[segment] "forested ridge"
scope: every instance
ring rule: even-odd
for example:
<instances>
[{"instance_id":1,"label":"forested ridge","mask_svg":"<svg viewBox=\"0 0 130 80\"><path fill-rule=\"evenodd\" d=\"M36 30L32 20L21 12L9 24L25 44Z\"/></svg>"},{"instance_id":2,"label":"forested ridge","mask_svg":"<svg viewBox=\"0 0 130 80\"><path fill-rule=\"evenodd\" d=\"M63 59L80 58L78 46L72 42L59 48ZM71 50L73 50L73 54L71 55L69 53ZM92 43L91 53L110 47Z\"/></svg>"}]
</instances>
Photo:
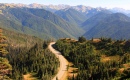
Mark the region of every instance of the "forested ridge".
<instances>
[{"instance_id":1,"label":"forested ridge","mask_svg":"<svg viewBox=\"0 0 130 80\"><path fill-rule=\"evenodd\" d=\"M12 79L21 80L23 79L23 75L29 73L33 73L37 74L35 75L38 79L45 80L51 80L53 77L57 72L58 66L59 66L59 62L57 58L47 49L47 45L44 41L44 43L36 43L32 48L28 49L26 47L24 48L19 48L13 49L10 47L8 48L10 53L8 56L10 62L13 68L12 74L11 78L12 76Z\"/></svg>"},{"instance_id":2,"label":"forested ridge","mask_svg":"<svg viewBox=\"0 0 130 80\"><path fill-rule=\"evenodd\" d=\"M58 5L48 6L37 4L26 5L22 4L10 4L0 3L0 27L2 30L0 28L0 80L11 80L9 79L16 80L25 80L25 75L32 74L31 76L38 80L51 80L55 75L58 71L59 64L59 60L48 50L47 46L52 40L57 40L56 45L55 43L54 48L61 52L69 62L67 66L67 72L68 80L122 80L130 78L130 33L130 17L125 16L129 14L120 13L116 13L111 10L103 8L97 8L87 7L82 5L74 6ZM79 37L78 41L68 38L73 38L77 39L77 37L82 35L86 37ZM99 38L99 39L86 40L86 38L90 39L93 38ZM58 40L60 38L67 38ZM117 40L111 40L115 38ZM105 38L100 38L101 37L107 37ZM50 41L47 39L51 39Z\"/></svg>"},{"instance_id":3,"label":"forested ridge","mask_svg":"<svg viewBox=\"0 0 130 80\"><path fill-rule=\"evenodd\" d=\"M5 30L0 29L0 80L2 79L3 80L22 80L24 79L24 75L29 74L31 73L36 80L51 80L53 77L58 71L59 64L59 60L55 57L55 55L51 53L48 49L48 45L50 41L49 40L47 41L42 40L36 37L31 36L23 34L17 33L10 31L3 29ZM6 36L3 36L4 35Z\"/></svg>"},{"instance_id":4,"label":"forested ridge","mask_svg":"<svg viewBox=\"0 0 130 80\"><path fill-rule=\"evenodd\" d=\"M1 24L0 28L2 28L12 31L20 33L23 33L29 35L35 36L41 38L45 40L50 39L57 39L63 37L71 37L75 38L81 35L83 35L84 31L76 25L73 24L66 21L60 17L51 12L48 11L44 9L32 8L23 7L23 8L14 7L3 5L5 4L1 5L0 3L0 26Z\"/></svg>"},{"instance_id":5,"label":"forested ridge","mask_svg":"<svg viewBox=\"0 0 130 80\"><path fill-rule=\"evenodd\" d=\"M96 39L88 40L87 40L83 37L79 37L79 40L77 41L70 39L62 39L58 40L54 46L54 48L60 51L68 60L74 64L74 67L78 68L78 71L73 71L79 74L76 77L68 78L68 80L111 80L113 79L118 80L122 80L130 78L130 41L120 40L113 40L110 38L102 38L95 40Z\"/></svg>"}]
</instances>

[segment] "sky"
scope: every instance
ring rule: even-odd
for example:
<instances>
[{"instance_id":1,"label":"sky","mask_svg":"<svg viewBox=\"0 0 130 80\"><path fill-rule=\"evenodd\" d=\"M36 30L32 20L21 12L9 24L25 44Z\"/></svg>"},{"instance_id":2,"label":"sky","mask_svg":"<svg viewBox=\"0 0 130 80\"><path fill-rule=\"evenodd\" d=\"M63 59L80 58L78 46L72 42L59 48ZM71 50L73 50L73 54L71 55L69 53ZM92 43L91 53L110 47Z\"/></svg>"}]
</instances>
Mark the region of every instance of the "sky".
<instances>
[{"instance_id":1,"label":"sky","mask_svg":"<svg viewBox=\"0 0 130 80\"><path fill-rule=\"evenodd\" d=\"M55 5L62 4L74 6L77 5L82 5L94 7L99 7L108 8L112 8L116 7L125 9L129 9L130 11L130 0L0 0L0 3L17 3L30 4L35 3L47 5L51 4Z\"/></svg>"}]
</instances>

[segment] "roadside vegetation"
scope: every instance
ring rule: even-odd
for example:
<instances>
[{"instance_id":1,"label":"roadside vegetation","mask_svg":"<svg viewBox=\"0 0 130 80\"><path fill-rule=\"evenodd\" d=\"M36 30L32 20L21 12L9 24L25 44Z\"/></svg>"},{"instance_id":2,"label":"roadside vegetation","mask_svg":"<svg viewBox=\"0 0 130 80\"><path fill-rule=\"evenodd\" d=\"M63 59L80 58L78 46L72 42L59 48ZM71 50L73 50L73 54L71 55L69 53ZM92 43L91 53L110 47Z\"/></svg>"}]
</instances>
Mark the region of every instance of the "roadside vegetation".
<instances>
[{"instance_id":1,"label":"roadside vegetation","mask_svg":"<svg viewBox=\"0 0 130 80\"><path fill-rule=\"evenodd\" d=\"M58 65L59 63L57 58L47 49L47 44L46 46L45 42L43 43L35 44L34 46L29 49L23 48L18 48L14 49L10 48L9 49L11 53L8 56L10 62L13 68L12 74L12 78L17 80L21 80L23 79L23 75L30 73L35 73L36 75L34 76L38 78L37 79L47 80L51 80L55 74L56 74L58 70L57 70L59 65Z\"/></svg>"},{"instance_id":2,"label":"roadside vegetation","mask_svg":"<svg viewBox=\"0 0 130 80\"><path fill-rule=\"evenodd\" d=\"M59 50L62 54L63 55L67 58L67 60L73 63L75 68L79 68L75 71L73 72L77 73L76 78L75 76L69 77L67 78L70 80L110 80L114 79L117 80L121 80L130 78L130 41L128 40L113 40L110 38L103 38L97 39L87 40L83 37L79 37L79 39L80 40L76 41L72 39L61 39L57 41L55 45L54 44L55 49Z\"/></svg>"},{"instance_id":3,"label":"roadside vegetation","mask_svg":"<svg viewBox=\"0 0 130 80\"><path fill-rule=\"evenodd\" d=\"M0 32L0 80L21 80L25 79L38 80L51 80L55 75L58 71L59 64L59 60L55 57L55 55L51 53L48 49L48 43L51 41L44 41L36 37L31 36L18 33L12 32L13 31L3 30L3 33L5 36L2 35L2 32Z\"/></svg>"}]
</instances>

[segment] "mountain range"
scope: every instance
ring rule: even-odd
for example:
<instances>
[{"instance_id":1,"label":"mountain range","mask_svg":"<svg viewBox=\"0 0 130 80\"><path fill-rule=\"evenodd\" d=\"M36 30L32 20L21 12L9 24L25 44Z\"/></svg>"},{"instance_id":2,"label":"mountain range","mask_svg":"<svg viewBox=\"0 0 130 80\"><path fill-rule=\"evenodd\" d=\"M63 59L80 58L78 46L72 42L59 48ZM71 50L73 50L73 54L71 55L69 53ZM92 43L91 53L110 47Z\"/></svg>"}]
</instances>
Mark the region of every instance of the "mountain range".
<instances>
[{"instance_id":1,"label":"mountain range","mask_svg":"<svg viewBox=\"0 0 130 80\"><path fill-rule=\"evenodd\" d=\"M81 27L87 32L88 31L97 24L100 23L101 19L102 20L110 14L112 14L112 12L108 11L104 11L100 12L88 19L84 22L83 22Z\"/></svg>"},{"instance_id":2,"label":"mountain range","mask_svg":"<svg viewBox=\"0 0 130 80\"><path fill-rule=\"evenodd\" d=\"M2 28L10 29L18 32L25 33L30 35L37 36L41 38L48 39L52 38L57 39L63 37L70 37L75 38L81 35L82 35L83 30L78 27L77 26L70 23L61 18L50 12L43 9L39 9L23 8L6 8L1 10L2 12L0 15L0 24Z\"/></svg>"},{"instance_id":3,"label":"mountain range","mask_svg":"<svg viewBox=\"0 0 130 80\"><path fill-rule=\"evenodd\" d=\"M86 25L88 26L91 26L91 28L89 27L89 29L84 35L85 37L89 39L94 38L105 37L115 39L130 39L130 33L129 35L130 27L130 18L127 16L121 13L116 13L110 14L106 13L108 14L104 13L100 13L96 15L91 18L87 21L86 20ZM94 18L95 20L94 22L93 20L93 25L89 25L88 21L89 22L91 22ZM100 16L98 15L102 15L102 17ZM99 17L101 18L96 18Z\"/></svg>"},{"instance_id":4,"label":"mountain range","mask_svg":"<svg viewBox=\"0 0 130 80\"><path fill-rule=\"evenodd\" d=\"M1 2L0 7L0 27L5 29L20 33L29 35L36 36L43 39L56 39L66 37L75 38L75 39L79 37L80 36L84 36L89 39L93 38L106 37L110 37L114 39L121 39L121 38L125 39L129 39L130 37L129 32L130 28L129 23L130 25L130 20L129 15L130 17L130 11L118 8L111 9L101 8L95 8L87 6L80 5L76 6L62 5L49 5L35 4L37 3L27 5L23 4L2 4Z\"/></svg>"},{"instance_id":5,"label":"mountain range","mask_svg":"<svg viewBox=\"0 0 130 80\"><path fill-rule=\"evenodd\" d=\"M75 24L79 25L84 22L87 18L88 17L79 12L74 9L62 9L64 10L59 10L54 13L61 17L65 20L73 24Z\"/></svg>"}]
</instances>

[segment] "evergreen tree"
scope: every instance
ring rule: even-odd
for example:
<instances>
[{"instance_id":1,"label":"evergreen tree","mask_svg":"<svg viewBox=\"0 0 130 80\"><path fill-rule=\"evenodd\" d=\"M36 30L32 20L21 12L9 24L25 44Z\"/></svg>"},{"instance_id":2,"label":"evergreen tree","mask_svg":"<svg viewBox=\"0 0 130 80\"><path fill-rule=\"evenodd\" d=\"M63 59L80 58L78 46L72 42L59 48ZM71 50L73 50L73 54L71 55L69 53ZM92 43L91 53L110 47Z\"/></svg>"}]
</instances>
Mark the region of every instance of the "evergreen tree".
<instances>
[{"instance_id":1,"label":"evergreen tree","mask_svg":"<svg viewBox=\"0 0 130 80\"><path fill-rule=\"evenodd\" d=\"M79 37L78 41L81 42L81 43L86 41L86 38L82 36L80 37Z\"/></svg>"},{"instance_id":2,"label":"evergreen tree","mask_svg":"<svg viewBox=\"0 0 130 80\"><path fill-rule=\"evenodd\" d=\"M7 37L3 36L2 31L2 29L0 29L0 57L6 56L5 55L9 52L4 48L7 47L7 46L8 45L3 42L7 39L5 38Z\"/></svg>"},{"instance_id":3,"label":"evergreen tree","mask_svg":"<svg viewBox=\"0 0 130 80\"><path fill-rule=\"evenodd\" d=\"M0 80L9 79L9 76L11 76L11 72L12 68L10 64L9 63L9 62L5 57L8 52L5 47L8 45L3 42L7 39L5 38L7 37L3 36L2 31L2 29L0 29Z\"/></svg>"},{"instance_id":4,"label":"evergreen tree","mask_svg":"<svg viewBox=\"0 0 130 80\"><path fill-rule=\"evenodd\" d=\"M129 68L124 72L120 73L120 76L119 74L120 70L123 66L123 64L129 64L130 60L130 49L129 45L130 41L122 42L118 41L115 41L110 38L101 38L101 41L96 43L91 40L89 41L84 41L86 40L82 38L84 37L79 37L79 41L74 42L65 40L65 39L58 40L55 45L54 45L56 49L62 53L62 55L66 57L66 59L67 59L74 64L74 67L78 68L78 75L74 77L74 76L68 78L68 80L113 80L111 79L121 80L129 78L129 72L130 72ZM114 56L119 56L119 59L115 57L115 59L111 58L107 61L102 61L104 55L109 57ZM122 75L125 74L124 76Z\"/></svg>"}]
</instances>

